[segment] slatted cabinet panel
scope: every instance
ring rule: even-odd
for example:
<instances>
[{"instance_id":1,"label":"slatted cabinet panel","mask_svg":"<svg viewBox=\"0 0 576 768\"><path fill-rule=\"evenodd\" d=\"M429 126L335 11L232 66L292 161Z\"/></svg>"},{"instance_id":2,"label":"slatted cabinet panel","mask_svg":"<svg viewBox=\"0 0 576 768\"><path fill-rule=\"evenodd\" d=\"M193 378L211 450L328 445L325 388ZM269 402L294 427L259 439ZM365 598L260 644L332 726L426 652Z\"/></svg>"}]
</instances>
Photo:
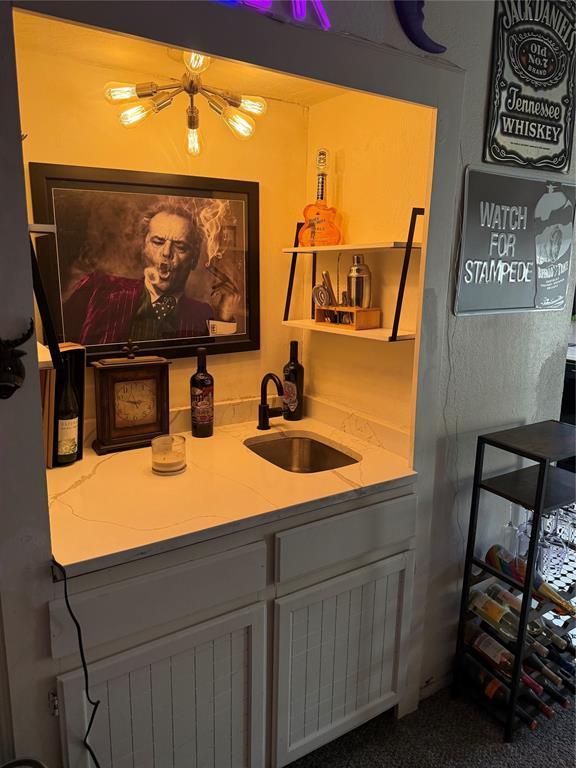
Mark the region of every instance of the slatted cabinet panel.
<instances>
[{"instance_id":1,"label":"slatted cabinet panel","mask_svg":"<svg viewBox=\"0 0 576 768\"><path fill-rule=\"evenodd\" d=\"M277 682L276 766L283 766L398 703L404 684L404 670L399 662L409 629L414 557L412 552L406 552L276 600Z\"/></svg>"},{"instance_id":2,"label":"slatted cabinet panel","mask_svg":"<svg viewBox=\"0 0 576 768\"><path fill-rule=\"evenodd\" d=\"M264 765L265 638L265 606L254 606L90 665L91 695L100 702L89 740L102 768L258 768ZM62 675L58 680L62 714L62 737L67 768L92 768L92 763L81 742L92 710L85 702L82 670Z\"/></svg>"}]
</instances>

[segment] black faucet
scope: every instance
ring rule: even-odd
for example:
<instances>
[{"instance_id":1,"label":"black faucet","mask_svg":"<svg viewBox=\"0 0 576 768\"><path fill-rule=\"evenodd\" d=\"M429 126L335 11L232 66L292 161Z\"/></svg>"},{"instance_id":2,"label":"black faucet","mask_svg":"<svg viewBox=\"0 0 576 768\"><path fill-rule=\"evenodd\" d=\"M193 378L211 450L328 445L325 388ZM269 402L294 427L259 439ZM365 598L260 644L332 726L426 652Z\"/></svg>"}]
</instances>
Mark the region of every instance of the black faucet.
<instances>
[{"instance_id":1,"label":"black faucet","mask_svg":"<svg viewBox=\"0 0 576 768\"><path fill-rule=\"evenodd\" d=\"M261 401L258 410L258 424L257 428L260 430L270 430L269 418L282 415L285 411L284 407L270 407L267 402L267 387L269 381L273 381L277 389L278 395L282 397L284 393L282 382L276 374L272 373L267 373L263 378L261 384Z\"/></svg>"}]
</instances>

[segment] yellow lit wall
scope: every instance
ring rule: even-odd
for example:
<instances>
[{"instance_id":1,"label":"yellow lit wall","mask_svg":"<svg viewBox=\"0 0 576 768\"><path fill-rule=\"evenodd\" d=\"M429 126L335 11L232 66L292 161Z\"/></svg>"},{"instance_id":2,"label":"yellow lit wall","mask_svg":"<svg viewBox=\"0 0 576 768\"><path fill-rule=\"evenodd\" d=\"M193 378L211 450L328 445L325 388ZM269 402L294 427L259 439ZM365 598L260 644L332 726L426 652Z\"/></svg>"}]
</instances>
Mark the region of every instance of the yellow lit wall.
<instances>
[{"instance_id":1,"label":"yellow lit wall","mask_svg":"<svg viewBox=\"0 0 576 768\"><path fill-rule=\"evenodd\" d=\"M37 39L30 16L15 14L22 131L28 134L23 146L26 161L183 174L257 181L260 185L260 215L261 351L211 356L209 366L216 379L216 400L221 401L257 397L264 372L280 371L288 355L288 340L302 338L307 392L376 419L408 436L413 415L413 369L417 342L394 345L299 331L281 326L290 258L280 250L293 242L295 222L301 219L303 206L315 198L315 152L320 146L330 149L332 162L328 185L329 201L343 213L345 242L379 242L405 239L412 206L428 206L434 134L435 111L405 103L268 74L278 98L269 100L269 112L257 124L256 136L249 142L238 142L201 98L199 102L205 146L201 156L192 160L185 150L185 98L131 131L119 127L115 110L102 97L103 84L111 80L137 82L177 75L182 66L168 59L164 46L138 41L127 51L124 38L82 28L82 39L72 41L70 25L50 21L52 47ZM399 250L366 256L373 273L374 292L383 311L384 325L391 325L402 257ZM171 366L171 408L189 406L188 378L195 367L195 358L174 360ZM424 261L416 256L411 267L403 326L415 329L421 300L418 273ZM308 315L310 298L307 268L298 268L292 318ZM219 61L213 65L219 82L226 85L226 67L236 66L234 77L251 79L263 76L256 70ZM87 417L94 416L93 382L88 374ZM336 286L336 257L320 259L319 267L330 269ZM341 257L340 280L343 288L351 257ZM100 62L101 45L106 45L107 65ZM296 104L301 93L312 106Z\"/></svg>"},{"instance_id":2,"label":"yellow lit wall","mask_svg":"<svg viewBox=\"0 0 576 768\"><path fill-rule=\"evenodd\" d=\"M412 207L429 207L436 112L429 108L354 92L349 92L314 105L310 109L308 141L308 166L307 199L315 197L315 156L319 147L330 150L332 171L328 178L328 203L342 212L345 243L369 243L406 240ZM391 344L306 332L305 345L310 393L347 406L350 410L365 413L404 432L409 432L413 415L412 372L417 342ZM372 270L374 303L382 308L384 327L392 324L403 252L390 250L367 254L365 260ZM411 264L401 326L411 330L417 328L421 298L419 272L422 260L417 252ZM319 270L328 269L336 286L337 256L329 256L319 261ZM343 254L340 260L340 287L344 287L352 256ZM420 218L415 241L422 241L425 231Z\"/></svg>"},{"instance_id":3,"label":"yellow lit wall","mask_svg":"<svg viewBox=\"0 0 576 768\"><path fill-rule=\"evenodd\" d=\"M191 160L185 149L185 120L186 100L183 96L173 106L133 129L127 130L118 125L115 109L102 96L103 86L108 80L147 81L164 70L166 51L164 47L151 45L150 71L140 73L107 68L66 57L65 50L53 55L36 50L17 48L22 131L29 134L23 145L25 162L39 162L184 174L255 181L260 183L260 213L261 351L211 356L208 365L215 377L217 401L258 396L261 377L268 371L279 371L288 358L290 333L281 323L289 265L280 253L282 247L292 241L294 225L302 207L305 186L307 109L295 104L270 101L267 115L259 121L255 137L247 142L239 142L203 100L199 101L205 144L202 156ZM195 368L195 358L173 360L171 367L171 407L189 406L189 377ZM92 376L88 376L87 417L94 414Z\"/></svg>"}]
</instances>

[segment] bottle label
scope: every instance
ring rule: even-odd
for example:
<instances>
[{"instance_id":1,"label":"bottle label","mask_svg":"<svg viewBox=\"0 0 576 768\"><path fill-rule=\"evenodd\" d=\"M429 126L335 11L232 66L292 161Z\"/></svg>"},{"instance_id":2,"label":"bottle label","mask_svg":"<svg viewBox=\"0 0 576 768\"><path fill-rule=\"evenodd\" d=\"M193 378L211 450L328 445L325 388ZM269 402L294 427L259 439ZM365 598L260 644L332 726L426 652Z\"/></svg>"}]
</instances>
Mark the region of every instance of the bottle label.
<instances>
[{"instance_id":1,"label":"bottle label","mask_svg":"<svg viewBox=\"0 0 576 768\"><path fill-rule=\"evenodd\" d=\"M485 594L481 592L476 592L470 602L470 609L484 617L490 622L498 626L503 616L508 612L506 607L502 606Z\"/></svg>"},{"instance_id":2,"label":"bottle label","mask_svg":"<svg viewBox=\"0 0 576 768\"><path fill-rule=\"evenodd\" d=\"M502 688L502 684L497 680L493 678L487 685L484 690L485 695L489 698L492 699L497 692Z\"/></svg>"},{"instance_id":3,"label":"bottle label","mask_svg":"<svg viewBox=\"0 0 576 768\"><path fill-rule=\"evenodd\" d=\"M62 419L58 421L58 429L57 452L58 456L71 455L77 452L78 444L78 425L79 419L77 417L70 419Z\"/></svg>"},{"instance_id":4,"label":"bottle label","mask_svg":"<svg viewBox=\"0 0 576 768\"><path fill-rule=\"evenodd\" d=\"M297 387L295 383L284 379L283 388L284 392L283 399L284 404L287 409L292 412L296 411L298 404L298 396Z\"/></svg>"},{"instance_id":5,"label":"bottle label","mask_svg":"<svg viewBox=\"0 0 576 768\"><path fill-rule=\"evenodd\" d=\"M192 423L196 425L213 423L214 416L213 386L208 387L191 387L191 411Z\"/></svg>"},{"instance_id":6,"label":"bottle label","mask_svg":"<svg viewBox=\"0 0 576 768\"><path fill-rule=\"evenodd\" d=\"M500 644L488 635L484 633L477 638L473 643L473 647L490 659L497 665L500 665L507 653Z\"/></svg>"}]
</instances>

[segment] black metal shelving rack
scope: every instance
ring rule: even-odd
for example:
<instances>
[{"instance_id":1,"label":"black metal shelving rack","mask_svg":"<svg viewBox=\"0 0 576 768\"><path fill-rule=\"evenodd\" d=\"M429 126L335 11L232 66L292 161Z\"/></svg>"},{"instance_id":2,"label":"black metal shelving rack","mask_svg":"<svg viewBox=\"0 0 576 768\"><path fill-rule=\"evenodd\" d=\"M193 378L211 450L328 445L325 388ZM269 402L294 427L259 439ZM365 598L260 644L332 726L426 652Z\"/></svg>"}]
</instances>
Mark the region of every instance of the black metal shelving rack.
<instances>
[{"instance_id":1,"label":"black metal shelving rack","mask_svg":"<svg viewBox=\"0 0 576 768\"><path fill-rule=\"evenodd\" d=\"M454 693L458 694L462 689L462 662L465 650L464 641L464 626L470 617L467 608L470 587L484 579L493 576L520 592L522 597L518 636L513 648L515 660L510 684L510 698L504 722L506 741L512 741L517 722L516 712L522 663L525 656L525 641L526 629L531 613L531 588L535 570L537 546L542 517L548 511L574 503L576 499L575 475L556 466L556 462L576 455L576 426L556 421L546 421L534 424L479 436L477 443L469 530L464 572L454 674ZM494 569L475 555L475 549L481 490L489 492L533 511L530 541L526 561L526 576L523 584ZM538 463L532 466L489 478L483 478L484 453L487 445ZM473 566L482 570L480 578L472 577ZM573 620L565 624L565 632L572 627ZM573 594L565 594L566 599L571 599ZM488 667L489 673L494 674L494 670ZM541 607L538 616L545 611Z\"/></svg>"}]
</instances>

